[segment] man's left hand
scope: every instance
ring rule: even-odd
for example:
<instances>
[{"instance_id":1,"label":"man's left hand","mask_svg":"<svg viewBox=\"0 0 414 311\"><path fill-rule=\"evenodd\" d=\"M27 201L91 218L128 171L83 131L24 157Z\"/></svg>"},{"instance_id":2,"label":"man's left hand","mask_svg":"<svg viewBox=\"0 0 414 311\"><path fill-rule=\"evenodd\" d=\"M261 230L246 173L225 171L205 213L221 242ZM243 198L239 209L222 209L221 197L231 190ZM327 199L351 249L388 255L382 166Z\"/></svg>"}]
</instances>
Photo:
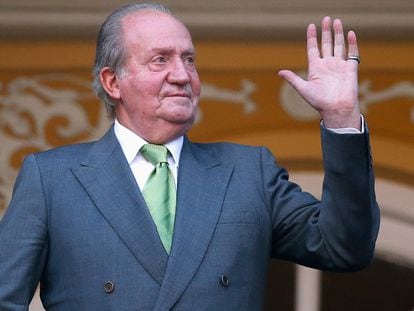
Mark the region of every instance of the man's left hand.
<instances>
[{"instance_id":1,"label":"man's left hand","mask_svg":"<svg viewBox=\"0 0 414 311\"><path fill-rule=\"evenodd\" d=\"M290 70L281 70L278 75L287 80L309 104L319 112L324 122L324 126L331 128L344 128L351 127L361 129L360 112L358 100L358 73L359 55L356 34L352 31L348 32L347 37L348 49L347 49L341 20L337 19L333 21L333 33L332 35L331 17L325 17L322 21L322 29L321 48L318 47L317 32L315 24L310 24L307 29L308 80L304 80Z\"/></svg>"}]
</instances>

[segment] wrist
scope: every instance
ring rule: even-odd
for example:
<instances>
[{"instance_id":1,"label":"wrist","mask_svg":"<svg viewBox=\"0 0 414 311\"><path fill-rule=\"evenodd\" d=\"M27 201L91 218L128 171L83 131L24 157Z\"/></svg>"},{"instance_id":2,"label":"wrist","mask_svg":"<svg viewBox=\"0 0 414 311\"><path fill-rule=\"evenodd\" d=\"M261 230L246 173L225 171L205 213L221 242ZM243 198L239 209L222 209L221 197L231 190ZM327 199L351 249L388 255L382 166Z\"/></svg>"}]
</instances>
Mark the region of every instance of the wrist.
<instances>
[{"instance_id":1,"label":"wrist","mask_svg":"<svg viewBox=\"0 0 414 311\"><path fill-rule=\"evenodd\" d=\"M359 109L356 109L350 113L343 113L335 112L331 114L323 114L322 117L323 121L323 125L327 128L333 129L348 128L354 128L360 131L362 127L361 117Z\"/></svg>"}]
</instances>

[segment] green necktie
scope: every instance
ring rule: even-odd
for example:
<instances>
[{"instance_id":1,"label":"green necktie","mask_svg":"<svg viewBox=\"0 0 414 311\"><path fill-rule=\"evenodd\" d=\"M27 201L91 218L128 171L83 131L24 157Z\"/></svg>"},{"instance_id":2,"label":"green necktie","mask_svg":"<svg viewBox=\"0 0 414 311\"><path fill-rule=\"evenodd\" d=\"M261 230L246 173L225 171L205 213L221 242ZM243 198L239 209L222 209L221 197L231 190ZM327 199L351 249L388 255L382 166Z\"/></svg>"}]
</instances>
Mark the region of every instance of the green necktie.
<instances>
[{"instance_id":1,"label":"green necktie","mask_svg":"<svg viewBox=\"0 0 414 311\"><path fill-rule=\"evenodd\" d=\"M145 200L158 231L160 238L167 253L170 253L172 241L174 225L176 204L176 192L175 183L167 161L167 155L168 151L166 147L162 145L146 144L140 150L140 152L145 159L153 164L155 167L151 173L142 191Z\"/></svg>"}]
</instances>

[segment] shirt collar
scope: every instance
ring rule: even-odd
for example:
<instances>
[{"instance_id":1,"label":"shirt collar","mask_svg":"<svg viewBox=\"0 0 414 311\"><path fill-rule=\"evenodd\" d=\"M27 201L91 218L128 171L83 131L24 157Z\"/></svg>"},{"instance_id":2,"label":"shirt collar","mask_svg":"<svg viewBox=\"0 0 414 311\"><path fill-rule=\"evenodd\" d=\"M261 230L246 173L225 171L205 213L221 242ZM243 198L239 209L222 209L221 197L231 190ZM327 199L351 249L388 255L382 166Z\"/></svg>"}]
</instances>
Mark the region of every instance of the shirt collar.
<instances>
[{"instance_id":1,"label":"shirt collar","mask_svg":"<svg viewBox=\"0 0 414 311\"><path fill-rule=\"evenodd\" d=\"M142 146L148 143L148 142L124 126L115 118L114 127L114 131L115 135L119 142L122 150L129 164L134 160ZM169 150L173 160L178 168L178 165L183 144L183 136L181 136L163 145Z\"/></svg>"}]
</instances>

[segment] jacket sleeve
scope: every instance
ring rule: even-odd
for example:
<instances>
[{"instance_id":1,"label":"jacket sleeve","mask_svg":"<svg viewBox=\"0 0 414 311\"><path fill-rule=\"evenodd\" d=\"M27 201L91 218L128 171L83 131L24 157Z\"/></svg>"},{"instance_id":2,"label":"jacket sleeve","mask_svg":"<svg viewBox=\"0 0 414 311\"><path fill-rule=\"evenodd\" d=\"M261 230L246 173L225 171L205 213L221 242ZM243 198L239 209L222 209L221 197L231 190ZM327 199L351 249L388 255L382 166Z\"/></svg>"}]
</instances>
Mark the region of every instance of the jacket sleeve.
<instances>
[{"instance_id":1,"label":"jacket sleeve","mask_svg":"<svg viewBox=\"0 0 414 311\"><path fill-rule=\"evenodd\" d=\"M34 156L30 155L24 162L16 181L11 201L7 210L3 218L0 223L0 310L4 311L19 310L27 310L41 276L47 252L48 243L47 238L47 220L46 203L39 169Z\"/></svg>"},{"instance_id":2,"label":"jacket sleeve","mask_svg":"<svg viewBox=\"0 0 414 311\"><path fill-rule=\"evenodd\" d=\"M349 271L358 270L369 264L373 258L375 243L379 228L379 209L375 199L374 178L369 142L368 130L363 134L337 134L322 127L322 148L324 169L325 173L321 200L317 200L311 195L302 191L300 187L288 181L288 173L284 170L275 168L274 160L266 151L263 155L263 172L265 195L272 219L273 230L272 257L293 261L299 264L315 268L336 271Z\"/></svg>"}]
</instances>

